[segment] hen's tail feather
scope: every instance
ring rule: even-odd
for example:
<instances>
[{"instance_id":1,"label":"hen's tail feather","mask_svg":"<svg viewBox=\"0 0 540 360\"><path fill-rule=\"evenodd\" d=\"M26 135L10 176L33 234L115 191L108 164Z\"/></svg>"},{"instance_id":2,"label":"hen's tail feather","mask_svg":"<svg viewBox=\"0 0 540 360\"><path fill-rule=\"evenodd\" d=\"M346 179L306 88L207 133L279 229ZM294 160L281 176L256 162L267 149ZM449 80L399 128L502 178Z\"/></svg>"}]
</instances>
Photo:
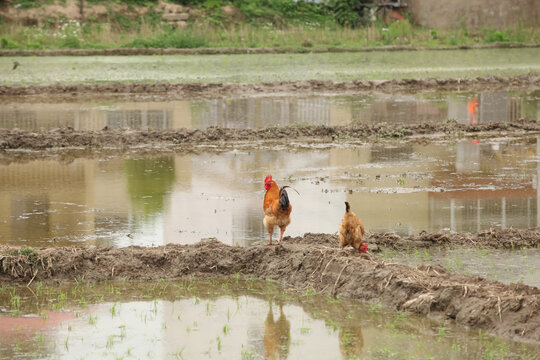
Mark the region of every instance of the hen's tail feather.
<instances>
[{"instance_id":1,"label":"hen's tail feather","mask_svg":"<svg viewBox=\"0 0 540 360\"><path fill-rule=\"evenodd\" d=\"M350 205L347 201L345 202L346 208L346 212L349 212L350 210Z\"/></svg>"}]
</instances>

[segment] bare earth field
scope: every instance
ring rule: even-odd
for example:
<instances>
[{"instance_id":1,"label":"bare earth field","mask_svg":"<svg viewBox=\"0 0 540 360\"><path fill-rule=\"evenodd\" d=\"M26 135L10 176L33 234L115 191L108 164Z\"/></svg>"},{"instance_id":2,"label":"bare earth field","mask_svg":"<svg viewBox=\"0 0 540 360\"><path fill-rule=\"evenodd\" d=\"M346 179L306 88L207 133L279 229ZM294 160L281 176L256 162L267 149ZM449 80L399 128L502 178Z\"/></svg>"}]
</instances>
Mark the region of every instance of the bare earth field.
<instances>
[{"instance_id":1,"label":"bare earth field","mask_svg":"<svg viewBox=\"0 0 540 360\"><path fill-rule=\"evenodd\" d=\"M411 267L378 259L371 254L361 254L351 249L340 250L335 235L321 234L306 234L296 238L286 237L282 246L259 245L245 248L228 246L214 239L206 239L195 245L170 245L150 248L133 246L124 248L75 247L43 248L30 251L16 247L0 246L0 282L32 286L33 282L41 281L46 284L70 283L83 276L88 281L121 280L155 281L161 279L172 280L192 276L204 278L226 276L237 274L275 280L287 286L299 289L309 289L325 294L370 302L382 302L397 310L423 314L439 320L454 319L457 324L480 329L516 340L540 342L540 289L521 284L504 284L477 276L464 275L449 271L441 266L426 266ZM422 234L404 239L392 234L372 234L367 240L372 250L377 251L380 246L439 246L444 245L487 246L511 248L536 247L540 245L538 230L500 230L467 235Z\"/></svg>"}]
</instances>

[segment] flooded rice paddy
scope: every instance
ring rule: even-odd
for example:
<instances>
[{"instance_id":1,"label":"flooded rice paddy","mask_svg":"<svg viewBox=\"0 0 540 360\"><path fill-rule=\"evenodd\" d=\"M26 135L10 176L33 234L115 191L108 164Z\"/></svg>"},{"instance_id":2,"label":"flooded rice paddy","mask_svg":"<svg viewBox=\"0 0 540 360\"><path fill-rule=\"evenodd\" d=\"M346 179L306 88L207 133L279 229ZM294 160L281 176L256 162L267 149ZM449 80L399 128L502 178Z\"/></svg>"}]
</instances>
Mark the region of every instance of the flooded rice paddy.
<instances>
[{"instance_id":1,"label":"flooded rice paddy","mask_svg":"<svg viewBox=\"0 0 540 360\"><path fill-rule=\"evenodd\" d=\"M393 358L424 359L533 358L540 350L537 345L520 344L486 335L480 331L467 330L414 315L389 311L379 304L365 305L306 292L302 293L283 289L272 283L254 279L245 281L229 278L210 282L191 279L176 283L162 282L153 284L119 283L86 284L82 278L75 286L48 288L38 284L35 293L26 288L1 287L0 295L0 358L23 358L85 359L99 357L108 359L129 358L189 359L197 358L230 359L296 359L308 356L312 359L372 359Z\"/></svg>"},{"instance_id":2,"label":"flooded rice paddy","mask_svg":"<svg viewBox=\"0 0 540 360\"><path fill-rule=\"evenodd\" d=\"M265 243L268 237L262 223L263 178L270 172L280 185L292 185L300 194L289 192L294 211L285 235L296 236L309 232L336 233L347 200L370 232L395 232L402 235L430 232L474 232L492 228L528 228L540 226L538 189L540 137L520 133L499 138L467 137L430 142L425 140L377 141L371 143L315 145L297 140L288 146L265 144L256 149L203 147L192 152L157 151L153 153L97 154L85 158L66 151L55 157L12 156L5 152L0 163L0 243L33 247L71 245L98 246L155 246L171 243L190 244L211 236L229 245L247 246ZM540 351L537 345L518 344L444 322L388 311L378 304L366 304L284 289L269 281L228 279L211 281L187 280L181 282L88 284L80 275L73 286L44 287L37 279L31 287L17 288L0 285L0 358L124 358L229 358L252 359L275 358L419 358L424 359L535 358ZM145 101L140 97L131 102L37 102L23 98L0 102L0 128L39 132L68 126L78 130L124 129L153 130L217 127L251 129L277 126L427 123L475 124L540 118L540 93L534 90L442 93L394 94L373 93L357 96L267 96L191 101ZM21 64L17 70L4 72L1 85L100 83L117 81L246 82L317 79L341 81L398 78L505 76L538 72L539 49L523 49L415 52L338 54L242 56L183 56L0 58L0 67L10 67L15 60ZM384 250L378 257L412 265L435 263L459 272L480 275L506 283L519 282L539 287L537 266L540 255L537 249L494 250L488 249L433 248L399 252Z\"/></svg>"},{"instance_id":3,"label":"flooded rice paddy","mask_svg":"<svg viewBox=\"0 0 540 360\"><path fill-rule=\"evenodd\" d=\"M23 102L19 99L5 100L0 104L0 128L41 131L70 126L76 130L100 130L106 127L110 129L163 130L186 128L191 129L205 129L212 126L237 129L252 129L279 126L325 125L332 126L354 124L405 124L426 123L439 124L451 121L466 125L499 122L512 122L524 117L536 121L540 116L540 91L502 91L396 94L370 93L354 96L320 96L316 97L274 96L206 100L202 101L148 101L83 103L76 102L40 103Z\"/></svg>"},{"instance_id":4,"label":"flooded rice paddy","mask_svg":"<svg viewBox=\"0 0 540 360\"><path fill-rule=\"evenodd\" d=\"M367 144L357 147L310 149L267 148L258 150L236 150L213 153L173 154L140 157L121 156L64 160L40 159L21 162L14 161L0 165L0 241L15 245L40 246L77 244L126 246L131 245L161 245L169 243L192 243L206 237L215 237L226 244L246 246L264 241L267 235L262 223L263 178L271 172L279 185L291 185L301 194L289 193L293 205L292 222L285 234L295 236L310 232L335 233L344 211L344 201L349 201L354 211L363 218L368 232L395 232L404 235L427 231L474 232L490 228L529 228L539 225L537 185L540 170L538 158L538 138L521 139L461 140L454 142L424 145L412 142Z\"/></svg>"},{"instance_id":5,"label":"flooded rice paddy","mask_svg":"<svg viewBox=\"0 0 540 360\"><path fill-rule=\"evenodd\" d=\"M98 56L0 57L0 68L3 72L0 81L1 85L31 85L60 83L64 84L118 82L152 82L161 81L187 83L185 82L243 82L247 83L308 80L312 79L337 81L394 79L409 78L449 78L485 76L512 76L540 71L540 66L537 60L540 56L540 48L510 49L446 50L341 53L297 54L203 55L129 56ZM20 64L15 71L11 70L15 60Z\"/></svg>"}]
</instances>

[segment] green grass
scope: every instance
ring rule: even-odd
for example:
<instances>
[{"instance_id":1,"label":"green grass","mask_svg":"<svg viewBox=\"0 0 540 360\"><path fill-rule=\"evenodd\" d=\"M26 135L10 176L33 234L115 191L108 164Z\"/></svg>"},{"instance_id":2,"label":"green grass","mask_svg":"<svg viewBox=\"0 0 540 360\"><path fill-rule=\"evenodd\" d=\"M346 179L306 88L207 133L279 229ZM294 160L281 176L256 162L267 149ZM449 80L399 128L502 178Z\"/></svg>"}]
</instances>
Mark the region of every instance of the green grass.
<instances>
[{"instance_id":1,"label":"green grass","mask_svg":"<svg viewBox=\"0 0 540 360\"><path fill-rule=\"evenodd\" d=\"M238 82L253 83L282 81L329 80L333 81L376 80L408 78L446 78L488 76L513 76L523 74L540 72L540 65L537 60L540 56L540 48L529 48L525 49L491 49L477 50L403 51L354 53L295 54L205 55L138 56L46 57L0 57L0 69L12 69L14 60L21 64L15 71L4 71L0 83L4 85L23 85L61 83L154 82L159 81L177 83L210 82ZM382 134L394 137L402 134L392 134Z\"/></svg>"},{"instance_id":2,"label":"green grass","mask_svg":"<svg viewBox=\"0 0 540 360\"><path fill-rule=\"evenodd\" d=\"M161 33L150 39L146 39L139 37L135 38L132 42L123 45L123 47L130 48L199 48L208 46L208 41L203 37L198 35L194 35L190 32L185 31L181 32Z\"/></svg>"},{"instance_id":3,"label":"green grass","mask_svg":"<svg viewBox=\"0 0 540 360\"><path fill-rule=\"evenodd\" d=\"M122 14L117 14L110 18L110 23L102 23L89 20L83 23L79 21L53 18L39 26L27 27L15 24L0 23L0 49L72 49L139 48L198 48L202 47L217 48L227 47L242 48L254 48L267 47L301 49L305 50L335 48L353 49L391 45L420 46L434 48L445 46L467 46L499 42L526 43L540 43L540 29L517 28L504 30L483 29L483 31L471 32L465 29L447 30L436 30L411 26L407 20L389 24L377 22L364 27L352 29L329 23L307 23L299 24L292 22L280 27L270 23L238 23L227 26L223 26L204 19L190 24L186 29L176 29L165 23L161 23L159 12L150 12L147 16L131 19Z\"/></svg>"}]
</instances>

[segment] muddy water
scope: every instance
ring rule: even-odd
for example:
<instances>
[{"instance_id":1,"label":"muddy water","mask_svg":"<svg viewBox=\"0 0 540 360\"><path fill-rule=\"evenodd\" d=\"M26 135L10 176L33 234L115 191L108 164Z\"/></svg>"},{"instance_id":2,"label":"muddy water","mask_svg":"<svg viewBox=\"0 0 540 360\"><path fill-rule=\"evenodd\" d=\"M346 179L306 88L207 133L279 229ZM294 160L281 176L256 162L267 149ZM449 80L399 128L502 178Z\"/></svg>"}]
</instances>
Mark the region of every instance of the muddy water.
<instances>
[{"instance_id":1,"label":"muddy water","mask_svg":"<svg viewBox=\"0 0 540 360\"><path fill-rule=\"evenodd\" d=\"M309 232L336 233L344 210L344 201L349 201L354 211L363 218L368 231L385 232L394 231L402 235L428 231L473 232L490 228L529 228L539 225L537 185L540 168L538 164L538 139L533 137L520 139L464 140L426 145L413 143L379 143L347 148L303 149L270 148L250 151L237 150L214 153L163 155L152 157L77 158L67 161L44 159L0 165L0 241L11 244L37 246L64 245L77 243L120 246L133 245L159 245L169 243L192 243L206 237L216 237L222 242L244 246L266 241L267 235L262 223L263 178L270 172L279 184L293 186L301 193L289 192L293 208L291 225L287 229L286 235L297 236Z\"/></svg>"},{"instance_id":2,"label":"muddy water","mask_svg":"<svg viewBox=\"0 0 540 360\"><path fill-rule=\"evenodd\" d=\"M261 128L273 126L302 125L345 125L353 123L376 124L444 123L449 120L464 124L499 122L511 122L523 117L536 120L540 117L540 91L499 91L474 93L466 92L458 93L396 94L371 93L362 96L320 97L272 97L221 99L202 101L150 101L95 103L25 103L18 99L0 104L0 128L37 131L69 126L77 130L99 130L103 128L149 129L156 130L186 128L205 129L211 126L230 128Z\"/></svg>"},{"instance_id":3,"label":"muddy water","mask_svg":"<svg viewBox=\"0 0 540 360\"><path fill-rule=\"evenodd\" d=\"M218 282L185 281L181 283L162 283L151 285L125 284L79 285L74 287L46 288L38 287L34 294L23 288L4 288L0 290L1 307L0 324L0 358L95 358L131 358L185 359L204 358L229 359L300 359L402 358L463 359L521 357L531 356L540 350L537 345L518 344L460 328L448 323L438 323L408 314L388 311L376 304L366 305L309 294L291 293L272 284L259 281L240 282L231 279Z\"/></svg>"}]
</instances>

